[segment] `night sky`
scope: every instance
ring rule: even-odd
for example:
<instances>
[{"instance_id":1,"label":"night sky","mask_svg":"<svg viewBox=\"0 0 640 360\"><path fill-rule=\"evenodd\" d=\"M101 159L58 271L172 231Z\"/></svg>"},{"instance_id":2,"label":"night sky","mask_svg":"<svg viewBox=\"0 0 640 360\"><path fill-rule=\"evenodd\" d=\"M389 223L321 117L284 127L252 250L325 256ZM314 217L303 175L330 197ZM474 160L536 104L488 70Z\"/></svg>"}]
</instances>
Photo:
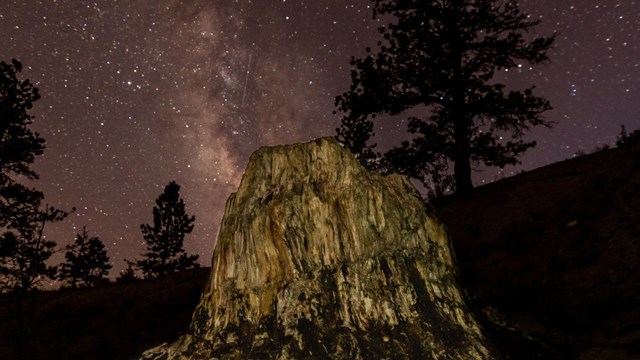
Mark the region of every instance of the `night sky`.
<instances>
[{"instance_id":1,"label":"night sky","mask_svg":"<svg viewBox=\"0 0 640 360\"><path fill-rule=\"evenodd\" d=\"M3 0L0 5L0 60L20 59L26 70L21 74L39 86L42 97L30 113L36 116L33 127L47 142L47 148L34 167L42 177L32 185L44 192L48 203L65 209L78 208L66 222L48 227L47 236L61 245L69 244L83 225L106 244L116 272L124 266L123 259L135 259L144 249L139 224L151 222L152 203L170 180L178 181L188 212L196 216L195 231L186 239L186 250L200 254L203 265L209 263L225 200L237 186L250 154L261 146L304 141L333 134L340 117L332 114L334 97L349 89L349 57L363 55L365 47L378 43L377 23L371 19L370 0L276 0L270 1L228 0L126 0L83 1L69 0L25 1ZM544 22L535 30L542 35L559 32L550 63L531 69L527 66L500 74L497 79L519 88L536 85L538 94L548 98L554 108L545 117L558 123L553 130L539 129L530 134L539 144L525 156L521 167L505 169L505 175L566 159L581 151L587 152L605 144L613 144L623 124L629 131L640 127L640 1L594 0L521 0L521 8ZM393 140L405 132L390 122L378 124L377 133ZM476 174L476 185L502 176L496 168Z\"/></svg>"}]
</instances>

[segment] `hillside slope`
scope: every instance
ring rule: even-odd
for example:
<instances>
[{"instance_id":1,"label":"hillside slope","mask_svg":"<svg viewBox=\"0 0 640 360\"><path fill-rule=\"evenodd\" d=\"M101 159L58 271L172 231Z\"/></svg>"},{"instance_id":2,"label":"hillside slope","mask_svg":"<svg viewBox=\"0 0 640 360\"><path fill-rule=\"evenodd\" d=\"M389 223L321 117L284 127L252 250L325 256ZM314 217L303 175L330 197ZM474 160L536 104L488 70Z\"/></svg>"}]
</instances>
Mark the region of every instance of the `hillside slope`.
<instances>
[{"instance_id":1,"label":"hillside slope","mask_svg":"<svg viewBox=\"0 0 640 360\"><path fill-rule=\"evenodd\" d=\"M131 359L144 350L175 338L186 330L209 273L210 268L200 268L170 275L164 278L121 284L111 284L91 289L67 289L54 292L43 292L24 302L22 325L15 303L7 296L0 297L0 359L50 360L65 359Z\"/></svg>"},{"instance_id":2,"label":"hillside slope","mask_svg":"<svg viewBox=\"0 0 640 360\"><path fill-rule=\"evenodd\" d=\"M447 198L438 206L441 217L451 234L461 270L464 285L478 310L496 322L506 322L519 330L503 339L506 343L515 341L509 336L525 333L545 345L536 350L526 349L523 343L513 345L514 358L554 358L615 359L640 358L640 145L624 149L611 149L554 164L480 187L467 199Z\"/></svg>"}]
</instances>

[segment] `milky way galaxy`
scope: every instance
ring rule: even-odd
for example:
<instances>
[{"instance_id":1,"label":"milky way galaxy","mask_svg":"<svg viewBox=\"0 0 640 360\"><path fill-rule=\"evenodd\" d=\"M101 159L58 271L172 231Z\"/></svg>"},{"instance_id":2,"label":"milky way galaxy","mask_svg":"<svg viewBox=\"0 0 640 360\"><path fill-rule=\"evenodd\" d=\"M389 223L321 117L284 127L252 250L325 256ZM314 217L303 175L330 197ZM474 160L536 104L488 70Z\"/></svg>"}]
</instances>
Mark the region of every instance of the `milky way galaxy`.
<instances>
[{"instance_id":1,"label":"milky way galaxy","mask_svg":"<svg viewBox=\"0 0 640 360\"><path fill-rule=\"evenodd\" d=\"M0 3L0 60L20 59L25 69L22 75L38 85L43 98L34 104L34 127L47 141L47 149L34 166L42 178L32 185L45 192L47 202L65 209L77 208L66 222L48 228L47 236L61 245L69 243L82 226L105 241L116 270L122 269L124 259L133 259L144 250L139 224L150 222L153 201L171 179L180 183L188 212L197 215L195 231L185 240L188 251L200 253L203 264L208 264L226 198L236 188L249 155L260 146L296 142L333 134L340 116L332 114L334 97L349 88L349 57L364 55L364 48L377 44L379 23L371 18L370 1L307 0L249 1L184 0L22 1L7 0ZM540 144L523 158L523 165L507 172L529 169L571 157L574 153L614 142L622 124L632 130L640 126L640 1L581 1L521 0L521 8L544 21L536 31L544 35L560 32L549 64L498 75L517 87L536 85L538 94L548 97L554 107L546 117L558 123L553 130L535 130L531 135ZM405 130L394 124L377 124L387 139L397 139ZM486 170L475 179L477 184L495 179L497 170Z\"/></svg>"}]
</instances>

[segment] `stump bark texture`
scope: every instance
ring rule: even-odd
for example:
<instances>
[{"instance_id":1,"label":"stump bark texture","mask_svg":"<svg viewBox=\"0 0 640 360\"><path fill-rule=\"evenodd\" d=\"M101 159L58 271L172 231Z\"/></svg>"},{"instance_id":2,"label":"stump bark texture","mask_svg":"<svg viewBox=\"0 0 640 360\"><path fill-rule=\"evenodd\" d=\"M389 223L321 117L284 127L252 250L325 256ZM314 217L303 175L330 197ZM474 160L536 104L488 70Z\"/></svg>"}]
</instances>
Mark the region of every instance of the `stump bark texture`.
<instances>
[{"instance_id":1,"label":"stump bark texture","mask_svg":"<svg viewBox=\"0 0 640 360\"><path fill-rule=\"evenodd\" d=\"M333 139L325 138L302 144L263 148L253 154L237 191L228 198L212 261L212 274L196 310L188 333L176 341L145 352L143 359L410 359L488 359L492 357L480 328L465 302L459 287L455 262L445 228L408 180L400 175L382 176L364 169L353 155Z\"/></svg>"}]
</instances>

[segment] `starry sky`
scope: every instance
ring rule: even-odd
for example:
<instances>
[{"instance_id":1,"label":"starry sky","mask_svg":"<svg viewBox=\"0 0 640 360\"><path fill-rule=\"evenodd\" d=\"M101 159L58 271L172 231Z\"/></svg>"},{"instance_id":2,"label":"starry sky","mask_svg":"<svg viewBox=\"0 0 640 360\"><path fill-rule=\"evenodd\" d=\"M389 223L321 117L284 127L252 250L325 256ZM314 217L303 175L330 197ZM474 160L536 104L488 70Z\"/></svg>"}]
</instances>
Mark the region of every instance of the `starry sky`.
<instances>
[{"instance_id":1,"label":"starry sky","mask_svg":"<svg viewBox=\"0 0 640 360\"><path fill-rule=\"evenodd\" d=\"M66 209L77 209L65 222L47 227L47 237L63 246L71 242L83 226L106 244L116 272L124 267L124 259L134 259L145 250L139 224L151 222L153 202L170 180L178 181L189 213L196 216L195 230L186 240L187 251L200 254L202 263L208 266L226 199L237 186L250 154L261 146L297 142L334 134L340 116L332 114L334 97L349 89L350 56L363 56L366 46L376 46L380 22L372 19L369 0L113 0L91 1L69 0L5 0L0 3L0 60L20 59L25 69L21 75L38 85L42 96L30 114L37 116L32 127L46 139L48 148L33 167L42 177L32 185L44 192L48 203ZM615 141L622 124L629 130L640 128L640 0L520 0L521 9L543 21L534 33L541 35L559 34L548 64L531 68L527 65L498 74L497 79L518 88L536 85L538 94L549 98L554 109L545 116L558 124L552 130L538 129L529 134L539 145L523 157L521 166L504 170L486 169L476 174L476 185L507 175L559 161ZM404 129L383 119L376 126L383 147L404 135Z\"/></svg>"}]
</instances>

